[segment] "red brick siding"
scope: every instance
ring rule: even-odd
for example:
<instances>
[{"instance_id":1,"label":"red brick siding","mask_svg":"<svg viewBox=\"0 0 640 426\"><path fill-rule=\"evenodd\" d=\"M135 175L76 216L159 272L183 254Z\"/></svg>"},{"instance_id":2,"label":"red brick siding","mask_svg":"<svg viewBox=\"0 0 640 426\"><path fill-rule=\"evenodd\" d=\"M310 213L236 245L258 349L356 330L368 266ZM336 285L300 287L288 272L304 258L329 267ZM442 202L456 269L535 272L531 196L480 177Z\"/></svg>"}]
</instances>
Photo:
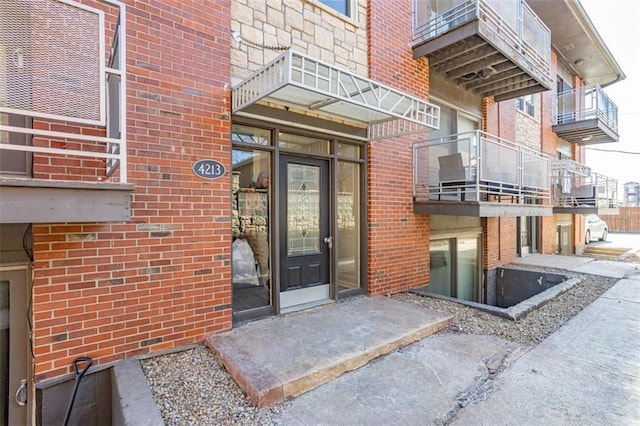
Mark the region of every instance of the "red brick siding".
<instances>
[{"instance_id":1,"label":"red brick siding","mask_svg":"<svg viewBox=\"0 0 640 426\"><path fill-rule=\"evenodd\" d=\"M498 105L493 98L483 98L482 110L483 114L483 131L494 135L498 135L500 130L499 125Z\"/></svg>"},{"instance_id":2,"label":"red brick siding","mask_svg":"<svg viewBox=\"0 0 640 426\"><path fill-rule=\"evenodd\" d=\"M428 216L413 214L413 170L411 138L395 138L370 143L368 154L368 237L369 241L368 290L370 294L389 294L428 283L429 269L429 227ZM381 0L370 0L368 4L369 70L370 78L425 99L428 93L428 67L424 59L414 60L411 51L412 31L412 0L389 1Z\"/></svg>"},{"instance_id":3,"label":"red brick siding","mask_svg":"<svg viewBox=\"0 0 640 426\"><path fill-rule=\"evenodd\" d=\"M195 177L191 169L193 162L200 159L215 159L230 169L229 77L230 1L189 0L177 3L143 1L131 2L127 8L127 69L129 182L136 186L131 205L132 219L130 223L55 225L34 226L34 325L36 377L40 380L67 372L74 357L81 355L91 356L98 364L201 340L205 335L231 328L230 178L208 181ZM78 169L77 178L93 180L86 175L105 168L86 163L88 172ZM57 173L38 158L39 171L44 176Z\"/></svg>"},{"instance_id":4,"label":"red brick siding","mask_svg":"<svg viewBox=\"0 0 640 426\"><path fill-rule=\"evenodd\" d=\"M549 155L553 158L557 158L557 136L552 130L554 106L557 90L554 86L551 91L545 91L541 93L540 119L541 133L541 150ZM557 224L555 216L542 216L540 224L540 252L547 254L556 253L559 249L557 246ZM554 51L551 55L551 75L555 76L557 72L557 57Z\"/></svg>"},{"instance_id":5,"label":"red brick siding","mask_svg":"<svg viewBox=\"0 0 640 426\"><path fill-rule=\"evenodd\" d=\"M483 267L488 270L515 261L517 250L517 217L502 217L500 218L486 218L484 229L484 244ZM491 134L501 137L513 142L516 135L516 113L515 102L511 100L497 103L491 98L485 98L483 102L484 130Z\"/></svg>"},{"instance_id":6,"label":"red brick siding","mask_svg":"<svg viewBox=\"0 0 640 426\"><path fill-rule=\"evenodd\" d=\"M484 242L483 251L483 268L488 269L492 269L515 261L517 250L517 217L490 217L484 219L485 225L483 228L484 233L483 238Z\"/></svg>"}]
</instances>

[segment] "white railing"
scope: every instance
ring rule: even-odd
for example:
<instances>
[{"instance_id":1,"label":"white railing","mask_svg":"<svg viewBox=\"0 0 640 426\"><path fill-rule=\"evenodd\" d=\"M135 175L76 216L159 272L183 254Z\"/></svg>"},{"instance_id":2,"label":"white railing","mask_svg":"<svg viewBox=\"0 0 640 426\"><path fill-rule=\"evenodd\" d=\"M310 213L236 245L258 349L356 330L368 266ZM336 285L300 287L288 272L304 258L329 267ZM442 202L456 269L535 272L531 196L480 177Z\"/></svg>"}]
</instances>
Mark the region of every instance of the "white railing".
<instances>
[{"instance_id":1,"label":"white railing","mask_svg":"<svg viewBox=\"0 0 640 426\"><path fill-rule=\"evenodd\" d=\"M414 196L417 202L434 201L462 201L483 202L507 200L518 203L533 203L540 204L545 201L550 201L550 160L548 155L525 146L519 145L482 131L474 131L444 137L414 144Z\"/></svg>"},{"instance_id":2,"label":"white railing","mask_svg":"<svg viewBox=\"0 0 640 426\"><path fill-rule=\"evenodd\" d=\"M561 93L557 95L554 107L554 112L553 123L557 125L574 123L586 120L597 119L601 120L608 128L618 134L618 109L616 105L604 92L598 84L590 87L584 87Z\"/></svg>"},{"instance_id":3,"label":"white railing","mask_svg":"<svg viewBox=\"0 0 640 426\"><path fill-rule=\"evenodd\" d=\"M447 9L432 8L429 0L414 0L414 42L424 42L439 36L444 33L475 19L480 20L483 25L492 30L493 34L520 53L525 60L529 62L545 76L550 75L551 35L550 30L523 0L457 0L451 8L451 2L446 2Z\"/></svg>"},{"instance_id":4,"label":"white railing","mask_svg":"<svg viewBox=\"0 0 640 426\"><path fill-rule=\"evenodd\" d=\"M438 106L404 92L304 54L289 49L236 86L232 90L232 111L236 113L262 99L267 99L278 90L289 86L304 90L314 95L303 97L289 94L285 102L316 113L321 112L343 120L361 121L367 124L369 132L368 139L376 139L423 131L428 128L437 129L439 125L440 110ZM362 109L367 110L365 114L355 112ZM279 97L276 101L282 103Z\"/></svg>"},{"instance_id":5,"label":"white railing","mask_svg":"<svg viewBox=\"0 0 640 426\"><path fill-rule=\"evenodd\" d=\"M605 207L610 208L618 206L617 196L618 184L617 180L591 171L589 167L576 162L572 160L562 159L564 160L553 160L552 165L552 182L553 188L552 195L553 205L560 207Z\"/></svg>"},{"instance_id":6,"label":"white railing","mask_svg":"<svg viewBox=\"0 0 640 426\"><path fill-rule=\"evenodd\" d=\"M8 139L0 139L0 151L20 151L28 153L80 158L104 159L104 172L83 176L89 179L127 183L126 112L126 8L123 2L115 0L96 0L95 8L69 0L35 0L26 3L20 0L2 0L7 2L6 9L18 16L27 12L33 14L34 19L15 19L19 35L8 41L23 47L12 50L21 54L18 61L7 54L0 58L0 67L4 63L7 73L30 77L19 78L28 90L11 87L0 91L6 97L0 97L0 114L9 114L33 118L36 124L30 128L0 124L0 132L30 135L33 143L26 145L11 144ZM79 21L91 30L95 40L83 40L76 27L63 27ZM62 29L73 36L65 37L49 36L50 32ZM67 62L55 52L67 52L73 61ZM52 39L54 44L44 48L41 42ZM98 47L88 55L86 47L94 44ZM107 54L105 47L109 42L112 48ZM83 51L74 56L74 49ZM90 70L90 76L86 77L86 69Z\"/></svg>"}]
</instances>

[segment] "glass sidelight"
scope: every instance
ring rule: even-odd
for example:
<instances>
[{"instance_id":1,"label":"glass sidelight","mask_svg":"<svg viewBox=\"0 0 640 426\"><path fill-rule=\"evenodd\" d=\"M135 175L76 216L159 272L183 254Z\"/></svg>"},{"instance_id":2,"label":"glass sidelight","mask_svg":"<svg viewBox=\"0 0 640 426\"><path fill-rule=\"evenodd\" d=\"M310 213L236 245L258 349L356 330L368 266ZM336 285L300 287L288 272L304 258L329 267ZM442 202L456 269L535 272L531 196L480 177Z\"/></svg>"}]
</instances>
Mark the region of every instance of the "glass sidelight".
<instances>
[{"instance_id":1,"label":"glass sidelight","mask_svg":"<svg viewBox=\"0 0 640 426\"><path fill-rule=\"evenodd\" d=\"M271 256L269 232L270 224L270 174L271 154L265 151L246 149L234 149L232 156L233 165L232 180L233 193L232 202L232 305L234 312L271 306L271 294L270 290L271 280Z\"/></svg>"},{"instance_id":2,"label":"glass sidelight","mask_svg":"<svg viewBox=\"0 0 640 426\"><path fill-rule=\"evenodd\" d=\"M338 291L343 292L361 288L361 246L360 231L361 221L360 174L361 164L339 161L338 166L337 220L336 244L337 256L337 269Z\"/></svg>"}]
</instances>

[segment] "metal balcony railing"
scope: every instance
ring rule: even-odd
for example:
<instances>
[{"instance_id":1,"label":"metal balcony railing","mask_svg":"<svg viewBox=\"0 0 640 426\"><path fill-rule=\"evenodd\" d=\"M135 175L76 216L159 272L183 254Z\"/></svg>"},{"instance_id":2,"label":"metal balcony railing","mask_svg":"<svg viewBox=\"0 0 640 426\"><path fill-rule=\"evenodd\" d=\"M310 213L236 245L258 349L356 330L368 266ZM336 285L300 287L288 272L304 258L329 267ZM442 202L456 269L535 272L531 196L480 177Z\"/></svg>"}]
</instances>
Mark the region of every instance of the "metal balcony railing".
<instances>
[{"instance_id":1,"label":"metal balcony railing","mask_svg":"<svg viewBox=\"0 0 640 426\"><path fill-rule=\"evenodd\" d=\"M616 105L604 92L598 85L580 88L558 94L554 108L553 124L558 125L575 123L588 120L598 119L614 132L618 134L618 109Z\"/></svg>"},{"instance_id":2,"label":"metal balcony railing","mask_svg":"<svg viewBox=\"0 0 640 426\"><path fill-rule=\"evenodd\" d=\"M481 131L472 131L414 144L414 198L416 202L450 201L471 202L501 202L540 204L546 201L550 203L550 160L548 155L530 148L506 140Z\"/></svg>"},{"instance_id":3,"label":"metal balcony railing","mask_svg":"<svg viewBox=\"0 0 640 426\"><path fill-rule=\"evenodd\" d=\"M424 42L477 18L486 27L491 29L495 37L501 40L518 51L522 56L545 76L550 74L551 35L550 31L543 22L523 0L457 0L435 4L429 0L414 0L414 43Z\"/></svg>"},{"instance_id":4,"label":"metal balcony railing","mask_svg":"<svg viewBox=\"0 0 640 426\"><path fill-rule=\"evenodd\" d=\"M617 195L618 184L617 180L597 173L592 172L590 168L586 166L571 160L563 159L561 160L553 160L551 165L553 190L552 195L553 205L559 207L584 207L607 208L614 208L618 206Z\"/></svg>"},{"instance_id":5,"label":"metal balcony railing","mask_svg":"<svg viewBox=\"0 0 640 426\"><path fill-rule=\"evenodd\" d=\"M0 39L0 51L5 51L5 55L0 57L0 68L4 67L10 86L0 89L0 109L0 114L12 115L32 118L37 125L30 127L22 127L0 123L0 133L30 135L33 142L29 144L11 144L8 138L0 138L0 153L7 151L19 151L36 154L41 158L51 156L79 159L100 159L105 166L103 170L82 173L83 180L122 183L127 183L126 114L126 33L125 4L117 0L96 0L94 7L71 1L41 0L26 2L19 0L3 0L8 21L12 22L14 31ZM59 180L50 172L48 180Z\"/></svg>"}]
</instances>

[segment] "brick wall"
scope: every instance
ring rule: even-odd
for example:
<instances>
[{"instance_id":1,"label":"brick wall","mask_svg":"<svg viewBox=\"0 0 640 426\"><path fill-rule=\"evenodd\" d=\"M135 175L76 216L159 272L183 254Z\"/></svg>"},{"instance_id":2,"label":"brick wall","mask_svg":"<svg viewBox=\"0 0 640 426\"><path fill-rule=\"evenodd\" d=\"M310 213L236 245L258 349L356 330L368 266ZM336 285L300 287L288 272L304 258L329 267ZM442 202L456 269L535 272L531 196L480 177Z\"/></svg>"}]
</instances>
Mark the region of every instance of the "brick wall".
<instances>
[{"instance_id":1,"label":"brick wall","mask_svg":"<svg viewBox=\"0 0 640 426\"><path fill-rule=\"evenodd\" d=\"M558 137L552 130L554 104L556 97L556 87L549 91L545 91L541 93L540 118L540 124L541 150L549 155L553 158L557 158ZM556 253L559 249L557 246L557 222L555 216L544 216L540 218L540 252L547 254ZM556 75L557 71L557 55L552 50L551 57L551 75Z\"/></svg>"},{"instance_id":2,"label":"brick wall","mask_svg":"<svg viewBox=\"0 0 640 426\"><path fill-rule=\"evenodd\" d=\"M517 224L516 217L485 218L484 234L483 263L483 269L492 269L511 262L515 260L517 247ZM484 131L514 142L516 141L516 119L517 111L513 99L497 103L491 98L485 98L483 101Z\"/></svg>"},{"instance_id":3,"label":"brick wall","mask_svg":"<svg viewBox=\"0 0 640 426\"><path fill-rule=\"evenodd\" d=\"M512 262L516 260L517 240L517 217L490 217L484 219L485 224L482 229L484 233L483 238L484 243L483 250L483 268L489 270Z\"/></svg>"},{"instance_id":4,"label":"brick wall","mask_svg":"<svg viewBox=\"0 0 640 426\"><path fill-rule=\"evenodd\" d=\"M516 121L517 111L514 100L509 100L498 103L499 127L499 136L512 142L516 142L516 127L517 119Z\"/></svg>"},{"instance_id":5,"label":"brick wall","mask_svg":"<svg viewBox=\"0 0 640 426\"><path fill-rule=\"evenodd\" d=\"M483 131L496 135L500 134L499 133L499 124L498 105L493 98L483 98L482 104L483 122Z\"/></svg>"},{"instance_id":6,"label":"brick wall","mask_svg":"<svg viewBox=\"0 0 640 426\"><path fill-rule=\"evenodd\" d=\"M202 159L215 159L230 169L229 81L230 1L185 0L181 2L138 1L127 6L127 68L129 182L137 186L131 198L131 223L34 225L34 326L36 378L40 380L68 372L73 358L82 355L91 356L98 364L201 340L205 335L231 328L230 177L207 181L196 178L191 169L193 162ZM36 160L41 178L57 172L37 156Z\"/></svg>"},{"instance_id":7,"label":"brick wall","mask_svg":"<svg viewBox=\"0 0 640 426\"><path fill-rule=\"evenodd\" d=\"M429 227L428 216L413 214L413 171L411 138L395 138L369 143L368 174L368 219L369 257L368 282L370 294L387 294L427 284L429 271ZM372 0L369 4L369 77L422 98L427 98L428 88L428 69L425 59L414 60L410 46L412 35L411 0L394 1Z\"/></svg>"}]
</instances>

